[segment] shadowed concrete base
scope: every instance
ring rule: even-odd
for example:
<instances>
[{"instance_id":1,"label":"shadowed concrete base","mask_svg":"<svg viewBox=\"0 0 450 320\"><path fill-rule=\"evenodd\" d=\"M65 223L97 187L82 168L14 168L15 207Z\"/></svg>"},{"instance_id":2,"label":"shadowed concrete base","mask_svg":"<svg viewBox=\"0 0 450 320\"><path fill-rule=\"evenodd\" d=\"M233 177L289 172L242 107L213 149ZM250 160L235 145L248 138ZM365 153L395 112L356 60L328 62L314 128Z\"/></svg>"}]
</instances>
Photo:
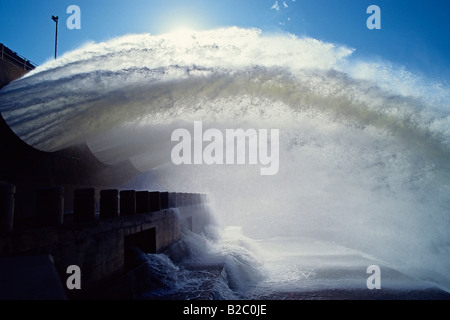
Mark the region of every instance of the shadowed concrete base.
<instances>
[{"instance_id":1,"label":"shadowed concrete base","mask_svg":"<svg viewBox=\"0 0 450 320\"><path fill-rule=\"evenodd\" d=\"M6 258L0 259L0 300L66 300L66 295L59 277L54 266L53 261L50 255L42 255L38 256L32 256L12 258Z\"/></svg>"}]
</instances>

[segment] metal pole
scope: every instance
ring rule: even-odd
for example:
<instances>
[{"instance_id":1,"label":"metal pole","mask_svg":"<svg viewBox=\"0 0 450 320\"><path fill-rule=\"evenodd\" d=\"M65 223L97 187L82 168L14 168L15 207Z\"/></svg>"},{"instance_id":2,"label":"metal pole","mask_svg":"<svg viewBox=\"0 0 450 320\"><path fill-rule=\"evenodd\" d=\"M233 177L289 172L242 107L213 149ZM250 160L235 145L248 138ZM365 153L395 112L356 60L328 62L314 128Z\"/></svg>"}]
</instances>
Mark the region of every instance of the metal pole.
<instances>
[{"instance_id":1,"label":"metal pole","mask_svg":"<svg viewBox=\"0 0 450 320\"><path fill-rule=\"evenodd\" d=\"M55 40L55 60L57 57L57 46L58 30L58 23L59 17L57 16L52 16L52 20L55 21L56 25Z\"/></svg>"},{"instance_id":2,"label":"metal pole","mask_svg":"<svg viewBox=\"0 0 450 320\"><path fill-rule=\"evenodd\" d=\"M56 26L55 41L55 60L57 57L57 47L58 31L58 20L59 20L57 16L56 18Z\"/></svg>"}]
</instances>

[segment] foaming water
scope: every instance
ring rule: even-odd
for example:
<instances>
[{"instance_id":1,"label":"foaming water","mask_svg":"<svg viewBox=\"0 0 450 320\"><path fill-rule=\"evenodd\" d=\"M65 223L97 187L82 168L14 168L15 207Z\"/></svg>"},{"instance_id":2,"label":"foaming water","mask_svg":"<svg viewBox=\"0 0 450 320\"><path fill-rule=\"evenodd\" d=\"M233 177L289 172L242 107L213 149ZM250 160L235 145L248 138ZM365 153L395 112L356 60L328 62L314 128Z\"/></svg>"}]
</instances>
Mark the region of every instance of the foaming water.
<instances>
[{"instance_id":1,"label":"foaming water","mask_svg":"<svg viewBox=\"0 0 450 320\"><path fill-rule=\"evenodd\" d=\"M142 277L143 287L141 291L135 293L135 299L181 299L186 300L201 299L232 300L249 298L248 294L264 277L262 261L255 251L255 242L241 234L236 227L230 227L220 230L210 225L207 234L197 234L183 229L181 239L162 253L152 254L139 253L139 258L143 263L146 269L146 276Z\"/></svg>"},{"instance_id":2,"label":"foaming water","mask_svg":"<svg viewBox=\"0 0 450 320\"><path fill-rule=\"evenodd\" d=\"M258 300L313 299L440 299L450 299L450 294L440 290L433 284L400 272L391 268L382 261L363 252L340 245L334 242L304 237L279 237L256 240L243 235L241 227L227 227L219 229L210 226L208 232L201 235L184 230L180 241L174 244L165 251L157 254L140 254L143 262L140 283L141 291L135 293L134 299L193 300L221 300L254 299ZM381 268L382 274L380 285L382 290L367 290L367 268L375 264Z\"/></svg>"},{"instance_id":3,"label":"foaming water","mask_svg":"<svg viewBox=\"0 0 450 320\"><path fill-rule=\"evenodd\" d=\"M298 253L304 249L302 239L316 239L370 255L387 265L450 290L450 279L447 274L450 263L450 129L449 88L443 84L424 79L389 64L352 60L353 49L290 35L266 35L255 29L228 28L209 31L156 36L146 35L131 35L96 44L90 43L40 67L0 91L0 112L13 131L29 144L44 151L54 151L85 142L101 161L112 164L128 159L142 172L129 186L184 191L196 190L210 193L216 218L222 226L239 226L245 235L259 241L283 237L299 245L289 248ZM280 129L280 169L276 176L260 176L258 165L173 165L170 158L172 146L171 133L176 128L193 129L193 121L202 121L204 128ZM235 286L249 282L245 273L235 272L244 278L235 281ZM298 272L311 280L314 273L307 268ZM239 262L229 266L238 269Z\"/></svg>"}]
</instances>

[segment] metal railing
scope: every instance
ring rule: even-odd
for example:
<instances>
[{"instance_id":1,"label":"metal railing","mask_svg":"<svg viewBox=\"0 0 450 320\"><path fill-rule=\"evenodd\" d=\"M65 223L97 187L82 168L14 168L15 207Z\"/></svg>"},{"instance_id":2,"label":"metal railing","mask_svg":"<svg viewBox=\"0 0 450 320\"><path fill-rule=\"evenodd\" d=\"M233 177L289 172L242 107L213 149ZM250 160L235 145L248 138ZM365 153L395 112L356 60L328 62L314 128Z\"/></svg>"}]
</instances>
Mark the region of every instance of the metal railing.
<instances>
[{"instance_id":1,"label":"metal railing","mask_svg":"<svg viewBox=\"0 0 450 320\"><path fill-rule=\"evenodd\" d=\"M24 57L11 50L5 46L1 43L0 44L0 59L9 62L13 64L19 68L27 72L32 70L36 68L37 65Z\"/></svg>"}]
</instances>

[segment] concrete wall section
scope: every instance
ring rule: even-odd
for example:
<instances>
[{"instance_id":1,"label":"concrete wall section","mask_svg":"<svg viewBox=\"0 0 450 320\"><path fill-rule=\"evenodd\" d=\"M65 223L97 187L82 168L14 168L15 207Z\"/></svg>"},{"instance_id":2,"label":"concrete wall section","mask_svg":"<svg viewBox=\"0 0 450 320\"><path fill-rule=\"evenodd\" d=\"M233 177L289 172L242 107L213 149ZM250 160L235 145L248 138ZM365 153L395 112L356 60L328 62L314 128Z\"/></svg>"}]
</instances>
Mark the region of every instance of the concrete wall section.
<instances>
[{"instance_id":1,"label":"concrete wall section","mask_svg":"<svg viewBox=\"0 0 450 320\"><path fill-rule=\"evenodd\" d=\"M21 77L27 73L29 71L22 69L21 69L6 60L0 59L0 88Z\"/></svg>"},{"instance_id":2,"label":"concrete wall section","mask_svg":"<svg viewBox=\"0 0 450 320\"><path fill-rule=\"evenodd\" d=\"M0 88L21 77L29 71L34 69L36 67L32 62L21 56L7 47L0 43Z\"/></svg>"},{"instance_id":3,"label":"concrete wall section","mask_svg":"<svg viewBox=\"0 0 450 320\"><path fill-rule=\"evenodd\" d=\"M109 189L100 191L101 195L108 197L112 194L109 201L114 203L105 203L107 197L99 203L109 209L113 208L114 215L101 214L106 210L101 208L92 219L76 219L75 215L64 215L64 221L51 219L43 219L48 225L39 224L32 228L13 228L0 233L0 257L18 257L44 255L49 255L53 258L56 269L64 286L68 277L67 268L72 265L78 266L82 274L82 289L65 292L69 298L84 298L88 297L99 288L103 287L135 266L129 258L132 247L137 247L148 253L156 253L162 251L181 238L181 228L185 227L195 232L201 233L210 220L205 200L202 195L188 194L177 194L187 201L179 201L180 207L176 208L163 209L153 212L120 215L115 212L119 206L117 196L120 192ZM48 203L55 203L54 208L50 205L48 215L58 218L62 208L61 190L57 188L58 192L42 193ZM89 189L81 189L75 193L92 195ZM74 201L86 201L84 197L76 197ZM96 201L87 196L87 202ZM76 202L73 207L81 207ZM57 199L48 199L52 195Z\"/></svg>"},{"instance_id":4,"label":"concrete wall section","mask_svg":"<svg viewBox=\"0 0 450 320\"><path fill-rule=\"evenodd\" d=\"M53 257L56 269L61 278L63 285L68 277L66 273L68 266L73 265L80 267L82 274L82 291L66 292L69 297L84 296L91 291L111 281L125 272L127 268L126 255L129 246L135 246L149 253L159 252L180 239L181 224L178 216L172 209L116 218L98 220L90 222L78 223L56 227L39 228L31 230L25 230L14 232L7 236L0 237L0 256L11 257L31 256L48 254Z\"/></svg>"}]
</instances>

